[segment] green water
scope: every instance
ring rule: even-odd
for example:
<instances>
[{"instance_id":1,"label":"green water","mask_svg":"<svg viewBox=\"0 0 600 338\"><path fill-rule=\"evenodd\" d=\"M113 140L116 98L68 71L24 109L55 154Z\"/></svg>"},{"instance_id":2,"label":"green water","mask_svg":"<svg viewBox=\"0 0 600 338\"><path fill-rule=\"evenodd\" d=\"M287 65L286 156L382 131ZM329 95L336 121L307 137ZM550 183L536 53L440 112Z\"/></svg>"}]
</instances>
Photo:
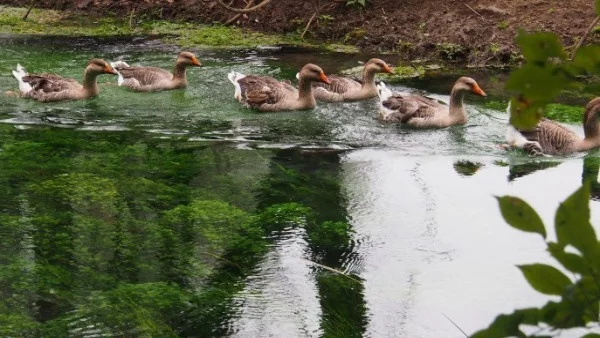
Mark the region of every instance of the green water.
<instances>
[{"instance_id":1,"label":"green water","mask_svg":"<svg viewBox=\"0 0 600 338\"><path fill-rule=\"evenodd\" d=\"M313 111L259 114L241 107L233 98L233 88L225 76L231 70L292 79L300 66L309 61L319 64L330 74L369 57L264 48L232 51L194 50L205 67L189 70L189 89L156 93L133 93L116 86L116 77L100 76L100 96L88 101L43 104L30 100L0 95L0 336L13 337L269 337L463 337L444 314L469 333L486 326L498 312L541 304L547 299L528 288L514 264L549 260L539 240L511 229L502 221L493 195L514 194L530 202L547 224L551 224L556 206L586 178L597 182L599 160L595 154L549 159L531 159L518 152L504 152L497 147L504 139L506 114L486 107L484 99L468 97L469 124L436 131L418 131L377 123L377 103L321 104ZM49 71L80 79L87 60L95 57L170 68L178 49L141 38L114 40L14 37L0 37L0 90L16 90L10 70L19 62L31 72ZM416 88L444 100L455 77L444 74L393 84L394 89ZM473 74L492 100L503 102L502 73L479 71ZM597 183L591 203L593 224L600 224ZM346 272L342 276L320 265Z\"/></svg>"}]
</instances>

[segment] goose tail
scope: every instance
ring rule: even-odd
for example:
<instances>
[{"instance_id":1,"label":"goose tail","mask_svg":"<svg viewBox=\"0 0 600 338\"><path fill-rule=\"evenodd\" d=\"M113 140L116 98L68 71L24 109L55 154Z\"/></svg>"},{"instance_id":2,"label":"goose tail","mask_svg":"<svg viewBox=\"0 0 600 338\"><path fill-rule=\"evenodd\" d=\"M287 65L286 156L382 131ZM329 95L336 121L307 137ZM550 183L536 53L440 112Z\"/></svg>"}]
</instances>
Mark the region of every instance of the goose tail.
<instances>
[{"instance_id":1,"label":"goose tail","mask_svg":"<svg viewBox=\"0 0 600 338\"><path fill-rule=\"evenodd\" d=\"M28 76L28 74L24 67L23 67L19 64L17 64L16 70L12 70L12 73L15 78L18 82L20 92L22 93L26 93L32 90L32 86L28 83L24 81L24 77Z\"/></svg>"}]
</instances>

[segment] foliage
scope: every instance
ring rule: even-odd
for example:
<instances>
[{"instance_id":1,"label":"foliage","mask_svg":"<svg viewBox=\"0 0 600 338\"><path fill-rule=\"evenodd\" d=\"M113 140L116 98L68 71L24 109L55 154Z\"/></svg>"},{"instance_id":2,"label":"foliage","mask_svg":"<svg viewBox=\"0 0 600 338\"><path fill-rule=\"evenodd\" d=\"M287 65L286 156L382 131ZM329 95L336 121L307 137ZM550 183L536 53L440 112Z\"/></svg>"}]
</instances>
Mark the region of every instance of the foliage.
<instances>
[{"instance_id":1,"label":"foliage","mask_svg":"<svg viewBox=\"0 0 600 338\"><path fill-rule=\"evenodd\" d=\"M550 301L542 307L516 310L512 313L498 316L489 327L474 334L473 338L488 338L514 336L522 337L539 336L536 334L528 335L523 332L519 325L525 325L542 327L546 326L552 329L584 328L592 323L597 323L599 318L600 286L597 281L597 277L600 272L600 245L590 221L590 211L589 206L590 190L587 182L560 205L555 216L555 228L556 242L546 241L548 253L561 265L561 270L546 264L532 264L518 266L530 285L539 292L549 295L560 296L560 301ZM504 220L516 229L536 233L546 239L546 230L538 214L526 202L514 197L505 196L497 198ZM569 278L563 271L571 272L577 278Z\"/></svg>"},{"instance_id":2,"label":"foliage","mask_svg":"<svg viewBox=\"0 0 600 338\"><path fill-rule=\"evenodd\" d=\"M560 297L558 301L550 301L541 307L516 310L509 314L500 315L485 329L473 334L472 338L519 337L541 337L542 332L575 328L589 328L591 324L597 326L599 321L600 285L597 280L600 270L600 244L590 221L590 184L596 185L598 167L594 166L593 180L585 179L583 186L562 202L556 212L554 226L556 242L546 241L547 251L561 265L561 269L545 264L532 264L518 266L526 280L537 292ZM548 103L562 91L576 86L578 76L588 74L600 74L600 46L589 46L578 49L572 60L567 58L566 53L557 36L551 33L540 33L528 34L521 31L517 37L517 42L527 62L519 69L512 72L506 86L515 96L511 101L511 123L520 128L532 128L546 111ZM497 198L504 220L515 229L538 234L545 240L547 236L546 228L538 214L524 201L516 197L505 196ZM521 326L538 327L532 334L526 334ZM600 15L600 0L596 0L596 12ZM584 337L598 337L596 333L589 333ZM572 279L565 274L566 270L573 274Z\"/></svg>"},{"instance_id":3,"label":"foliage","mask_svg":"<svg viewBox=\"0 0 600 338\"><path fill-rule=\"evenodd\" d=\"M600 69L599 57L600 47L596 46L587 46L579 49L572 60L568 59L566 53L557 36L551 33L534 33L530 34L520 31L517 37L517 42L527 62L520 68L512 72L506 84L506 89L515 95L511 102L511 123L517 127L526 129L533 127L545 113L548 105L563 89L575 88L579 76L591 73L597 73Z\"/></svg>"}]
</instances>

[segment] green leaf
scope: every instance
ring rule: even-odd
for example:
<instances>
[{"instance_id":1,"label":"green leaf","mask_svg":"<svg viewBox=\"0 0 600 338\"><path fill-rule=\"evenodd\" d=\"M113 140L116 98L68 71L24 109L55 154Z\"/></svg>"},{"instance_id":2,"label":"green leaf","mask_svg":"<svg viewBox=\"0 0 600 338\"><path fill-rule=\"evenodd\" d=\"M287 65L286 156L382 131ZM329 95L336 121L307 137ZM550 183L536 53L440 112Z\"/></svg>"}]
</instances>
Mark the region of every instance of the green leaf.
<instances>
[{"instance_id":1,"label":"green leaf","mask_svg":"<svg viewBox=\"0 0 600 338\"><path fill-rule=\"evenodd\" d=\"M600 46L585 46L578 49L573 59L573 65L578 68L587 72L596 74L600 73Z\"/></svg>"},{"instance_id":2,"label":"green leaf","mask_svg":"<svg viewBox=\"0 0 600 338\"><path fill-rule=\"evenodd\" d=\"M535 210L524 201L516 197L509 196L497 197L497 198L502 215L507 223L513 227L523 231L538 233L545 239L546 234L543 222Z\"/></svg>"},{"instance_id":3,"label":"green leaf","mask_svg":"<svg viewBox=\"0 0 600 338\"><path fill-rule=\"evenodd\" d=\"M572 284L570 279L557 269L551 266L542 264L532 264L530 265L518 265L519 268L531 286L539 292L550 295L562 295L566 287Z\"/></svg>"},{"instance_id":4,"label":"green leaf","mask_svg":"<svg viewBox=\"0 0 600 338\"><path fill-rule=\"evenodd\" d=\"M596 14L599 15L600 15L600 0L596 0L595 3Z\"/></svg>"},{"instance_id":5,"label":"green leaf","mask_svg":"<svg viewBox=\"0 0 600 338\"><path fill-rule=\"evenodd\" d=\"M589 274L590 270L587 265L585 260L580 256L576 254L572 253L568 253L564 251L564 247L561 246L556 243L548 243L548 250L552 256L568 270L575 273L585 274Z\"/></svg>"},{"instance_id":6,"label":"green leaf","mask_svg":"<svg viewBox=\"0 0 600 338\"><path fill-rule=\"evenodd\" d=\"M583 253L584 258L592 257L597 250L598 243L595 232L590 222L590 214L589 203L590 191L589 184L586 183L563 202L557 210L555 218L555 225L558 244L563 247L571 245L579 250Z\"/></svg>"},{"instance_id":7,"label":"green leaf","mask_svg":"<svg viewBox=\"0 0 600 338\"><path fill-rule=\"evenodd\" d=\"M528 62L541 61L545 61L549 58L558 58L565 59L566 54L565 53L559 38L556 34L548 32L542 32L529 34L520 29L517 36L516 41L520 48L523 55Z\"/></svg>"},{"instance_id":8,"label":"green leaf","mask_svg":"<svg viewBox=\"0 0 600 338\"><path fill-rule=\"evenodd\" d=\"M600 334L592 333L588 333L590 334L587 334L581 337L582 338L600 338Z\"/></svg>"},{"instance_id":9,"label":"green leaf","mask_svg":"<svg viewBox=\"0 0 600 338\"><path fill-rule=\"evenodd\" d=\"M536 308L531 308L527 309L516 310L510 314L505 314L497 316L494 321L489 327L470 336L470 338L494 338L517 337L525 337L525 335L520 331L519 326L523 324L537 325L540 317L540 310Z\"/></svg>"},{"instance_id":10,"label":"green leaf","mask_svg":"<svg viewBox=\"0 0 600 338\"><path fill-rule=\"evenodd\" d=\"M546 65L542 67L531 64L527 64L519 69L512 72L505 85L505 89L521 95L530 100L551 100L557 95L567 86L567 82L563 73L559 71L556 66Z\"/></svg>"}]
</instances>

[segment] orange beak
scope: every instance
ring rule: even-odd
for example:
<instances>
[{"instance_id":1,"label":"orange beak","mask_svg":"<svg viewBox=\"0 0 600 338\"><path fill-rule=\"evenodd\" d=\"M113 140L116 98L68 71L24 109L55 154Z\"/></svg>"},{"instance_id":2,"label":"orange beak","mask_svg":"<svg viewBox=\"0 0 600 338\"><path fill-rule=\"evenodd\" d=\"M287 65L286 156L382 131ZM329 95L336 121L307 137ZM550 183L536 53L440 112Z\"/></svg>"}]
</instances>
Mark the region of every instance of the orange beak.
<instances>
[{"instance_id":1,"label":"orange beak","mask_svg":"<svg viewBox=\"0 0 600 338\"><path fill-rule=\"evenodd\" d=\"M320 74L320 81L324 83L329 84L331 83L329 79L327 77L322 71Z\"/></svg>"},{"instance_id":2,"label":"orange beak","mask_svg":"<svg viewBox=\"0 0 600 338\"><path fill-rule=\"evenodd\" d=\"M104 72L108 74L112 74L116 75L118 74L109 64L105 64L104 71Z\"/></svg>"},{"instance_id":3,"label":"orange beak","mask_svg":"<svg viewBox=\"0 0 600 338\"><path fill-rule=\"evenodd\" d=\"M199 60L195 57L193 57L192 60L192 64L196 66L202 67L202 65Z\"/></svg>"},{"instance_id":4,"label":"orange beak","mask_svg":"<svg viewBox=\"0 0 600 338\"><path fill-rule=\"evenodd\" d=\"M477 85L479 84L474 84L472 87L472 92L480 96L482 96L484 97L488 95Z\"/></svg>"},{"instance_id":5,"label":"orange beak","mask_svg":"<svg viewBox=\"0 0 600 338\"><path fill-rule=\"evenodd\" d=\"M386 63L383 68L384 70L384 72L388 73L393 74L393 71Z\"/></svg>"}]
</instances>

